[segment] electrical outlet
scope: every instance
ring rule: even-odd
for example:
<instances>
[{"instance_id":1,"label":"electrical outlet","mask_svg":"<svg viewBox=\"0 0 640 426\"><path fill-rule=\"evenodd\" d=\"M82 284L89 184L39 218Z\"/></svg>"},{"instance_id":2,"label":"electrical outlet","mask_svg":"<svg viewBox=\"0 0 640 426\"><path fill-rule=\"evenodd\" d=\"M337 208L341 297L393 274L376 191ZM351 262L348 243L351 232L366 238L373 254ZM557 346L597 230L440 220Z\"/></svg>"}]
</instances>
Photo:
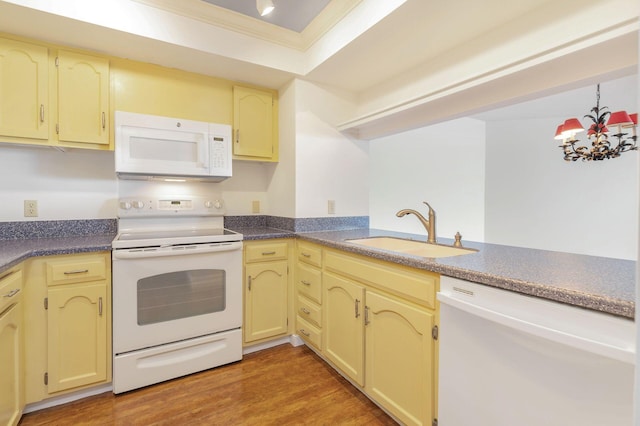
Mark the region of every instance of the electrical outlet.
<instances>
[{"instance_id":1,"label":"electrical outlet","mask_svg":"<svg viewBox=\"0 0 640 426\"><path fill-rule=\"evenodd\" d=\"M335 214L335 200L328 200L328 214Z\"/></svg>"},{"instance_id":2,"label":"electrical outlet","mask_svg":"<svg viewBox=\"0 0 640 426\"><path fill-rule=\"evenodd\" d=\"M38 215L38 207L37 200L24 200L24 217L37 217Z\"/></svg>"},{"instance_id":3,"label":"electrical outlet","mask_svg":"<svg viewBox=\"0 0 640 426\"><path fill-rule=\"evenodd\" d=\"M256 200L252 201L252 213L260 213L260 202L259 200Z\"/></svg>"}]
</instances>

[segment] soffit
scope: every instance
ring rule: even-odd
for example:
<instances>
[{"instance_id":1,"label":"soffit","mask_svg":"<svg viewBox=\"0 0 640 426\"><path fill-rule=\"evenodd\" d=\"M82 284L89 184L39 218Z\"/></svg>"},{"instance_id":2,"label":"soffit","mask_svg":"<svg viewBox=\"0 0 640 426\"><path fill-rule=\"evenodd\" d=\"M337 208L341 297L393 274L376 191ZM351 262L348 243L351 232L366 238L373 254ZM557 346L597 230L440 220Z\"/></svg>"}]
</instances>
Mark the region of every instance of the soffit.
<instances>
[{"instance_id":1,"label":"soffit","mask_svg":"<svg viewBox=\"0 0 640 426\"><path fill-rule=\"evenodd\" d=\"M207 23L215 26L302 51L307 49L359 4L363 0L322 0L321 4L326 4L301 31L295 31L270 21L266 18L254 17L245 4L250 3L255 10L255 0L237 0L238 3L242 2L244 6L236 6L231 9L224 7L230 1L176 0L132 0L143 4ZM283 22L306 21L310 12L300 13L302 5L295 6L295 3L309 0L279 0L278 5L278 13L286 16L282 18ZM300 25L298 22L291 25Z\"/></svg>"}]
</instances>

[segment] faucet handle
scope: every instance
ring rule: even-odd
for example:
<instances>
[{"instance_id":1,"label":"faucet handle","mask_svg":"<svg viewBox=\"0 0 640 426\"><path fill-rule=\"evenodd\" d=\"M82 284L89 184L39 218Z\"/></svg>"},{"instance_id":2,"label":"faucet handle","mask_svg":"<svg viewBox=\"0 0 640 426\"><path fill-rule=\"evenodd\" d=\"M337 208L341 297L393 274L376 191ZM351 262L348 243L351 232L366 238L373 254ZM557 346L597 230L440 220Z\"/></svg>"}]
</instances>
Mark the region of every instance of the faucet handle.
<instances>
[{"instance_id":1,"label":"faucet handle","mask_svg":"<svg viewBox=\"0 0 640 426\"><path fill-rule=\"evenodd\" d=\"M455 235L455 241L453 245L455 247L462 247L461 239L462 237L460 233L458 231Z\"/></svg>"}]
</instances>

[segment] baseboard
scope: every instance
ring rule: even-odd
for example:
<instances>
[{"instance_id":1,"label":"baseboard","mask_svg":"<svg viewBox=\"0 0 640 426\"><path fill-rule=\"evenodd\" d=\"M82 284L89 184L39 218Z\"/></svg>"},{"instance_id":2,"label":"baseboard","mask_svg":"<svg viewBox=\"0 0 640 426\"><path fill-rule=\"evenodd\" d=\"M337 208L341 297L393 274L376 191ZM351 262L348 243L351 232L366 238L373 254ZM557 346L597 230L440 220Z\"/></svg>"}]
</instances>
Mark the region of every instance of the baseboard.
<instances>
[{"instance_id":1,"label":"baseboard","mask_svg":"<svg viewBox=\"0 0 640 426\"><path fill-rule=\"evenodd\" d=\"M291 336L286 336L276 339L264 342L249 346L243 347L243 355L248 354L288 343L295 347L305 344L300 337L296 335L289 335Z\"/></svg>"},{"instance_id":2,"label":"baseboard","mask_svg":"<svg viewBox=\"0 0 640 426\"><path fill-rule=\"evenodd\" d=\"M81 399L107 392L111 392L113 388L111 383L102 385L54 397L41 401L33 403L27 405L23 411L24 414L64 404Z\"/></svg>"}]
</instances>

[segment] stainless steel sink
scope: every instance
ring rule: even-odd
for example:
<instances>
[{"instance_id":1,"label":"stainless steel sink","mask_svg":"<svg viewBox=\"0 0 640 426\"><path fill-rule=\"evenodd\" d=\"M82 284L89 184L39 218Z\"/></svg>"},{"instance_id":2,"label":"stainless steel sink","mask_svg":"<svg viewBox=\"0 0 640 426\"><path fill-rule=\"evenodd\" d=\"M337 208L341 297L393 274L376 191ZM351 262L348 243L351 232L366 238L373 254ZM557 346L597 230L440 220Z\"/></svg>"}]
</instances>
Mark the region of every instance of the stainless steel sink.
<instances>
[{"instance_id":1,"label":"stainless steel sink","mask_svg":"<svg viewBox=\"0 0 640 426\"><path fill-rule=\"evenodd\" d=\"M369 237L366 238L346 240L346 242L362 246L406 254L431 258L437 258L463 255L478 252L474 249L464 248L435 244L413 240L404 239L392 237Z\"/></svg>"}]
</instances>

